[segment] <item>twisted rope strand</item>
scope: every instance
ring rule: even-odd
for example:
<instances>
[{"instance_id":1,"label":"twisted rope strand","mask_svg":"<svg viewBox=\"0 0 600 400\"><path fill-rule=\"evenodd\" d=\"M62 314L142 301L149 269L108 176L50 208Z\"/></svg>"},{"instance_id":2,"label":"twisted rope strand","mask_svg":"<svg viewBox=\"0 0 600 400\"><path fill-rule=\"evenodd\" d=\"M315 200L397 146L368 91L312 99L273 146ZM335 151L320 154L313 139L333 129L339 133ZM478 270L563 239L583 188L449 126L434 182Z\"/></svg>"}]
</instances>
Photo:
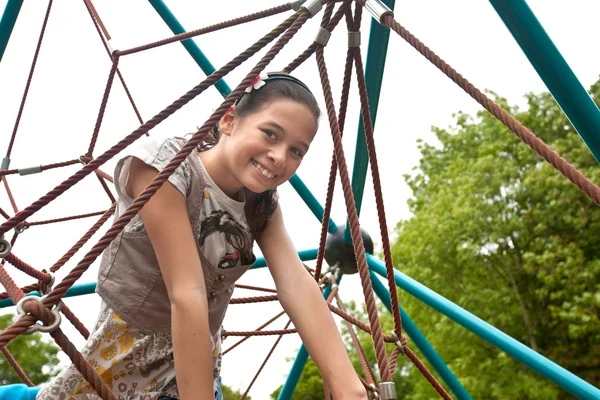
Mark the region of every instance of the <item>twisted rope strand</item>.
<instances>
[{"instance_id":1,"label":"twisted rope strand","mask_svg":"<svg viewBox=\"0 0 600 400\"><path fill-rule=\"evenodd\" d=\"M27 386L31 387L35 386L26 373L20 366L12 354L6 348L2 347L0 351L3 355L9 364L13 369L22 382L26 384Z\"/></svg>"},{"instance_id":2,"label":"twisted rope strand","mask_svg":"<svg viewBox=\"0 0 600 400\"><path fill-rule=\"evenodd\" d=\"M541 140L534 133L524 126L505 110L489 98L437 55L418 39L396 21L390 14L382 19L382 24L392 29L413 47L479 103L518 137L555 168L598 205L600 205L600 187L584 175Z\"/></svg>"},{"instance_id":3,"label":"twisted rope strand","mask_svg":"<svg viewBox=\"0 0 600 400\"><path fill-rule=\"evenodd\" d=\"M278 314L257 328L255 329L258 331L263 329L279 318L286 313L283 311ZM250 338L249 336L240 340L223 352L223 356L229 352Z\"/></svg>"},{"instance_id":4,"label":"twisted rope strand","mask_svg":"<svg viewBox=\"0 0 600 400\"><path fill-rule=\"evenodd\" d=\"M40 34L34 55L28 78L17 116L11 137L6 155L6 158L10 158L11 153L13 148L26 100L28 95L38 58L47 24L52 6L54 0L49 0L47 10L44 19Z\"/></svg>"},{"instance_id":5,"label":"twisted rope strand","mask_svg":"<svg viewBox=\"0 0 600 400\"><path fill-rule=\"evenodd\" d=\"M75 159L67 161L45 165L40 166L40 172L47 170L78 164L80 160L76 159ZM0 177L3 176L11 175L16 174L21 174L21 170L19 169L8 169L6 170L0 170Z\"/></svg>"},{"instance_id":6,"label":"twisted rope strand","mask_svg":"<svg viewBox=\"0 0 600 400\"><path fill-rule=\"evenodd\" d=\"M272 31L231 61L208 77L199 84L116 144L100 156L87 163L84 167L38 200L0 225L0 234L3 234L33 214L63 193L76 183L127 147L167 118L228 73L268 44L285 30L295 21L298 14L294 14Z\"/></svg>"},{"instance_id":7,"label":"twisted rope strand","mask_svg":"<svg viewBox=\"0 0 600 400\"><path fill-rule=\"evenodd\" d=\"M336 154L336 158L343 188L348 216L350 223L352 240L362 285L370 323L372 331L372 336L376 353L382 381L390 381L388 361L379 319L367 266L365 252L353 195L344 154L340 131L337 121L322 47L316 50L317 62L326 104Z\"/></svg>"}]
</instances>

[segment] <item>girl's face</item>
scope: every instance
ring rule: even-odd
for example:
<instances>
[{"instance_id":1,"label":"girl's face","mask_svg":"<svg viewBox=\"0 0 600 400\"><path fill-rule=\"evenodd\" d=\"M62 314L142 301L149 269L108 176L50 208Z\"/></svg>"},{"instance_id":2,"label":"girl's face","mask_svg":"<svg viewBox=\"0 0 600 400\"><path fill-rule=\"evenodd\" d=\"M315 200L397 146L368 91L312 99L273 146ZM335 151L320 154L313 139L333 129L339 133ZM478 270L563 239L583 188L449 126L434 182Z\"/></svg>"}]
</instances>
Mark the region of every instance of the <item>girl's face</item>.
<instances>
[{"instance_id":1,"label":"girl's face","mask_svg":"<svg viewBox=\"0 0 600 400\"><path fill-rule=\"evenodd\" d=\"M220 141L232 182L238 189L245 187L256 193L261 193L267 190L272 189L285 182L296 172L314 137L318 127L315 117L307 106L289 99L281 98L272 101L258 111L241 118L231 108L220 121L220 129L223 136Z\"/></svg>"}]
</instances>

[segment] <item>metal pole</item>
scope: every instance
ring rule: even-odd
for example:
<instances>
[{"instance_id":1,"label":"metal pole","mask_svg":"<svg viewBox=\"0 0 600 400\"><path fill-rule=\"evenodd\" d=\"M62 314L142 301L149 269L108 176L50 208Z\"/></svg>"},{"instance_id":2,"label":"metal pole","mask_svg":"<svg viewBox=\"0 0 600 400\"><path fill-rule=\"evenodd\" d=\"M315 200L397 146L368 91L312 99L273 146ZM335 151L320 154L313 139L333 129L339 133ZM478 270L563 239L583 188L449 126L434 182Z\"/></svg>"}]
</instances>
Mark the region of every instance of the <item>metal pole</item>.
<instances>
[{"instance_id":1,"label":"metal pole","mask_svg":"<svg viewBox=\"0 0 600 400\"><path fill-rule=\"evenodd\" d=\"M539 373L576 397L586 400L600 400L600 390L577 376L548 359L496 328L406 275L396 270L395 275L396 284L402 289L453 320L530 368ZM370 269L380 275L386 277L385 264L368 254L367 259Z\"/></svg>"},{"instance_id":2,"label":"metal pole","mask_svg":"<svg viewBox=\"0 0 600 400\"><path fill-rule=\"evenodd\" d=\"M369 41L365 71L365 77L371 117L373 128L375 125L384 70L389 38L389 28L382 26L379 21L372 20L369 37ZM366 177L369 162L362 115L361 113L359 119L352 180L352 188L356 204L357 214L360 215ZM348 245L351 241L349 222L347 222L344 239ZM382 0L392 10L395 5L395 0Z\"/></svg>"},{"instance_id":3,"label":"metal pole","mask_svg":"<svg viewBox=\"0 0 600 400\"><path fill-rule=\"evenodd\" d=\"M419 329L414 322L402 308L400 308L403 328L411 339L427 359L433 367L459 400L473 400L470 395L429 342ZM392 311L390 292L373 271L370 271L371 280L376 294L390 312Z\"/></svg>"},{"instance_id":4,"label":"metal pole","mask_svg":"<svg viewBox=\"0 0 600 400\"><path fill-rule=\"evenodd\" d=\"M525 0L489 0L541 78L598 162L600 162L600 111L585 89L579 81L534 14L527 4Z\"/></svg>"},{"instance_id":5,"label":"metal pole","mask_svg":"<svg viewBox=\"0 0 600 400\"><path fill-rule=\"evenodd\" d=\"M2 17L0 20L0 60L1 62L4 53L21 8L24 0L9 0L5 7Z\"/></svg>"},{"instance_id":6,"label":"metal pole","mask_svg":"<svg viewBox=\"0 0 600 400\"><path fill-rule=\"evenodd\" d=\"M296 174L289 179L289 182L296 191L304 201L316 217L321 221L323 220L324 209L308 188ZM335 232L337 230L337 226L334 221L330 217L328 228L328 232L331 233Z\"/></svg>"},{"instance_id":7,"label":"metal pole","mask_svg":"<svg viewBox=\"0 0 600 400\"><path fill-rule=\"evenodd\" d=\"M278 396L277 400L290 400L292 396L303 371L307 361L308 361L308 353L303 343L299 350L286 380ZM323 294L324 298L328 298L332 290L332 286L328 285L325 289ZM338 286L342 277L341 276L338 280Z\"/></svg>"}]
</instances>

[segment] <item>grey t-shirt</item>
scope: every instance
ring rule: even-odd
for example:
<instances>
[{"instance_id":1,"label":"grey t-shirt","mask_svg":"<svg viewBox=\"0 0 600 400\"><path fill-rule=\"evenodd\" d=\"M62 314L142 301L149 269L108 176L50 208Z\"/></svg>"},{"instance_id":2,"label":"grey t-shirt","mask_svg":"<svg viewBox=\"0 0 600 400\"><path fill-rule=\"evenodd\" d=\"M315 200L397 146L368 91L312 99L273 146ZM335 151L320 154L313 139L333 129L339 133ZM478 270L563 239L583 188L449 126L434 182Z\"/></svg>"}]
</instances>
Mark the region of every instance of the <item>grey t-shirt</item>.
<instances>
[{"instance_id":1,"label":"grey t-shirt","mask_svg":"<svg viewBox=\"0 0 600 400\"><path fill-rule=\"evenodd\" d=\"M185 196L187 209L203 270L209 305L209 320L211 333L216 333L221 324L236 281L256 260L252 250L254 240L245 215L245 199L241 190L239 199L231 199L214 183L206 171L196 151L192 152L168 179ZM106 303L127 322L143 331L170 331L170 304L157 260L141 219L138 213L104 252L100 267L97 291ZM119 217L134 200L125 192L132 156L161 171L187 142L183 138L148 139L140 146L132 147L131 151L117 163L114 176L118 197L118 201L115 218Z\"/></svg>"}]
</instances>

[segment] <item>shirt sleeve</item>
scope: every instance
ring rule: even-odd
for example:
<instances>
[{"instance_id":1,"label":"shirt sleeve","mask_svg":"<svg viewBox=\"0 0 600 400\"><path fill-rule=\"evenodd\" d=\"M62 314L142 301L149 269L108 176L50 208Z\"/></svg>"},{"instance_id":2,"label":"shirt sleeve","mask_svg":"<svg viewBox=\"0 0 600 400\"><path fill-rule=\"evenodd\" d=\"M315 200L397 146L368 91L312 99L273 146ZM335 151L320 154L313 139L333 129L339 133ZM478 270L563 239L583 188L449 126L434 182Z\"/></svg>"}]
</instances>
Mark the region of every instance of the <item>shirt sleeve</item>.
<instances>
[{"instance_id":1,"label":"shirt sleeve","mask_svg":"<svg viewBox=\"0 0 600 400\"><path fill-rule=\"evenodd\" d=\"M144 142L140 145L132 146L130 151L122 158L118 162L114 174L115 188L121 200L128 206L133 200L125 191L129 176L130 170L130 165L132 157L137 158L160 172L173 158L187 141L182 138L155 139L153 138ZM190 192L191 182L190 160L187 156L177 169L169 176L168 181L174 185L186 198Z\"/></svg>"}]
</instances>

